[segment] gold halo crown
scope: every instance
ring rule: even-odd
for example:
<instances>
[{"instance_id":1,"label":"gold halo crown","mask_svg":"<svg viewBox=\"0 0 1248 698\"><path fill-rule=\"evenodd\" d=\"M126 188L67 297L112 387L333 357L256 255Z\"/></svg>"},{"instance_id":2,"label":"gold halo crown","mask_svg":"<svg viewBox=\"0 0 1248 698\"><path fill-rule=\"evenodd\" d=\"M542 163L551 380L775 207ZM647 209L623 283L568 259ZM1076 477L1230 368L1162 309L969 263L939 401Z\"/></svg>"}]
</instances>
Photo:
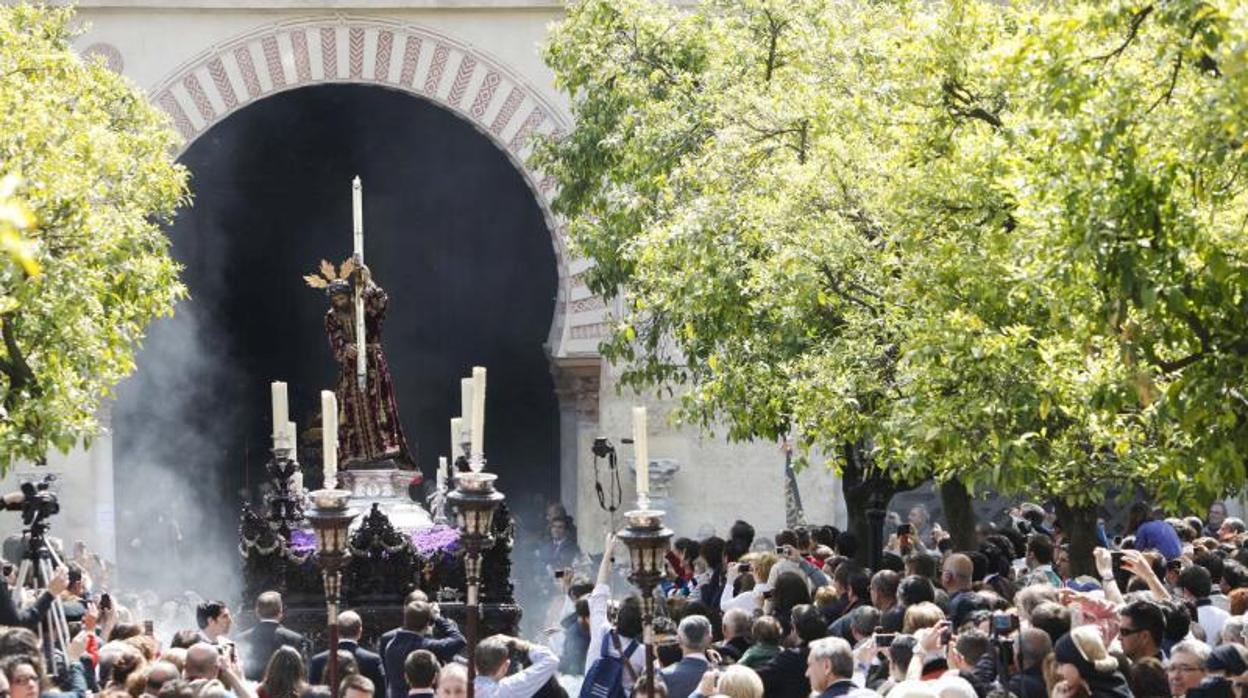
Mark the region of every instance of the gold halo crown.
<instances>
[{"instance_id":1,"label":"gold halo crown","mask_svg":"<svg viewBox=\"0 0 1248 698\"><path fill-rule=\"evenodd\" d=\"M322 259L317 273L306 275L303 278L309 287L316 289L326 289L338 283L349 283L350 277L356 267L353 259L348 258L337 268L329 261Z\"/></svg>"}]
</instances>

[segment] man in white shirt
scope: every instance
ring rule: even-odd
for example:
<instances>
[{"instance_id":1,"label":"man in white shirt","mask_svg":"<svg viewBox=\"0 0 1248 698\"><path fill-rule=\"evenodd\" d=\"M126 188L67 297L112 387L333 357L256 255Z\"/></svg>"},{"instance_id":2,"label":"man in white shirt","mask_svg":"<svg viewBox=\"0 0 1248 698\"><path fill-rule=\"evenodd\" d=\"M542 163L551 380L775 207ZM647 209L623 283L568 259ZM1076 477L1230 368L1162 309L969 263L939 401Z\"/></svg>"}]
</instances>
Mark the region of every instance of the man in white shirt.
<instances>
[{"instance_id":1,"label":"man in white shirt","mask_svg":"<svg viewBox=\"0 0 1248 698\"><path fill-rule=\"evenodd\" d=\"M1197 621L1204 630L1207 644L1214 647L1219 643L1222 628L1229 616L1228 612L1217 607L1211 602L1212 582L1211 575L1207 569L1199 565L1190 565L1180 572L1177 585L1178 591L1184 600L1195 604L1197 608Z\"/></svg>"},{"instance_id":2,"label":"man in white shirt","mask_svg":"<svg viewBox=\"0 0 1248 698\"><path fill-rule=\"evenodd\" d=\"M528 698L534 695L555 675L558 665L558 658L548 648L504 635L494 635L477 644L474 658L477 674L474 684L476 698ZM526 655L531 665L515 674L508 675L511 665L511 656L513 652Z\"/></svg>"}]
</instances>

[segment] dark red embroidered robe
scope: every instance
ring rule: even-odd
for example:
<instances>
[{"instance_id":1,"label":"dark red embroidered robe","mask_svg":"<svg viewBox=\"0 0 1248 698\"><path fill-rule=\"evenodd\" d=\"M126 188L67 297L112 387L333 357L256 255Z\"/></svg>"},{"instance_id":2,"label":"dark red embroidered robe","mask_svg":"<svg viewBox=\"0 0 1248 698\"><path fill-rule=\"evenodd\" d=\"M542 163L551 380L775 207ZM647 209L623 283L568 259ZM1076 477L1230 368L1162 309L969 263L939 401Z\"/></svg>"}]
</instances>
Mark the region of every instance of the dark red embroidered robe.
<instances>
[{"instance_id":1,"label":"dark red embroidered robe","mask_svg":"<svg viewBox=\"0 0 1248 698\"><path fill-rule=\"evenodd\" d=\"M405 467L414 467L400 422L392 379L381 345L381 330L388 302L387 294L377 285L369 284L364 291L367 378L364 392L360 391L356 376L356 362L347 350L356 348L354 308L342 313L331 308L326 314L325 326L333 356L340 366L336 388L339 416L339 463L342 468L359 467L371 462L390 459Z\"/></svg>"}]
</instances>

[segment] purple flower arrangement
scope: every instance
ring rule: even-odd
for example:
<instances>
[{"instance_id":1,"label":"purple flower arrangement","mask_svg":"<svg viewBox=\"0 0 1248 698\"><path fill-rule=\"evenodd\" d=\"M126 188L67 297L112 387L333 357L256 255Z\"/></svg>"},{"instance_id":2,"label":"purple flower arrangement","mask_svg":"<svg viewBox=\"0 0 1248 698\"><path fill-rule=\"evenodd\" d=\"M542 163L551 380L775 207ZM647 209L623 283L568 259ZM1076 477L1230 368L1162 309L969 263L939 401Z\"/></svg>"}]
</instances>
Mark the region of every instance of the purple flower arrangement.
<instances>
[{"instance_id":1,"label":"purple flower arrangement","mask_svg":"<svg viewBox=\"0 0 1248 698\"><path fill-rule=\"evenodd\" d=\"M414 549L421 557L429 559L441 554L452 557L460 548L459 542L460 534L457 528L439 524L411 532L410 535ZM309 529L296 529L291 532L290 546L297 553L302 554L314 550L316 546L315 533Z\"/></svg>"},{"instance_id":2,"label":"purple flower arrangement","mask_svg":"<svg viewBox=\"0 0 1248 698\"><path fill-rule=\"evenodd\" d=\"M440 553L452 555L459 550L460 533L458 529L442 524L435 525L416 531L411 534L413 545L419 555L425 558L431 558Z\"/></svg>"},{"instance_id":3,"label":"purple flower arrangement","mask_svg":"<svg viewBox=\"0 0 1248 698\"><path fill-rule=\"evenodd\" d=\"M302 554L314 550L316 546L316 541L314 532L309 529L296 529L291 531L291 536L290 547L297 553Z\"/></svg>"}]
</instances>

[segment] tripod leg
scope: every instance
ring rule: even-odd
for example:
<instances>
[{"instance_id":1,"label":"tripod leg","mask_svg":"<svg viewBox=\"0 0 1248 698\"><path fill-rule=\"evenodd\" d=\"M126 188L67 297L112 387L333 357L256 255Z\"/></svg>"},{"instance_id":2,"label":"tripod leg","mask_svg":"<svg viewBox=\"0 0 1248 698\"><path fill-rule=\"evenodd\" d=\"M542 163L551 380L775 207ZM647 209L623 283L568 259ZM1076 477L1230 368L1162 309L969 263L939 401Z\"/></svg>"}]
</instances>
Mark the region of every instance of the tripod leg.
<instances>
[{"instance_id":1,"label":"tripod leg","mask_svg":"<svg viewBox=\"0 0 1248 698\"><path fill-rule=\"evenodd\" d=\"M20 563L14 589L19 590L23 589L28 582L31 581L31 575L33 570L30 559L22 559Z\"/></svg>"},{"instance_id":2,"label":"tripod leg","mask_svg":"<svg viewBox=\"0 0 1248 698\"><path fill-rule=\"evenodd\" d=\"M68 626L63 604L59 598L54 598L48 616L48 622L55 647L61 652L67 663L68 661L69 639ZM39 566L40 581L45 587L52 577L52 567L49 559L40 559Z\"/></svg>"}]
</instances>

